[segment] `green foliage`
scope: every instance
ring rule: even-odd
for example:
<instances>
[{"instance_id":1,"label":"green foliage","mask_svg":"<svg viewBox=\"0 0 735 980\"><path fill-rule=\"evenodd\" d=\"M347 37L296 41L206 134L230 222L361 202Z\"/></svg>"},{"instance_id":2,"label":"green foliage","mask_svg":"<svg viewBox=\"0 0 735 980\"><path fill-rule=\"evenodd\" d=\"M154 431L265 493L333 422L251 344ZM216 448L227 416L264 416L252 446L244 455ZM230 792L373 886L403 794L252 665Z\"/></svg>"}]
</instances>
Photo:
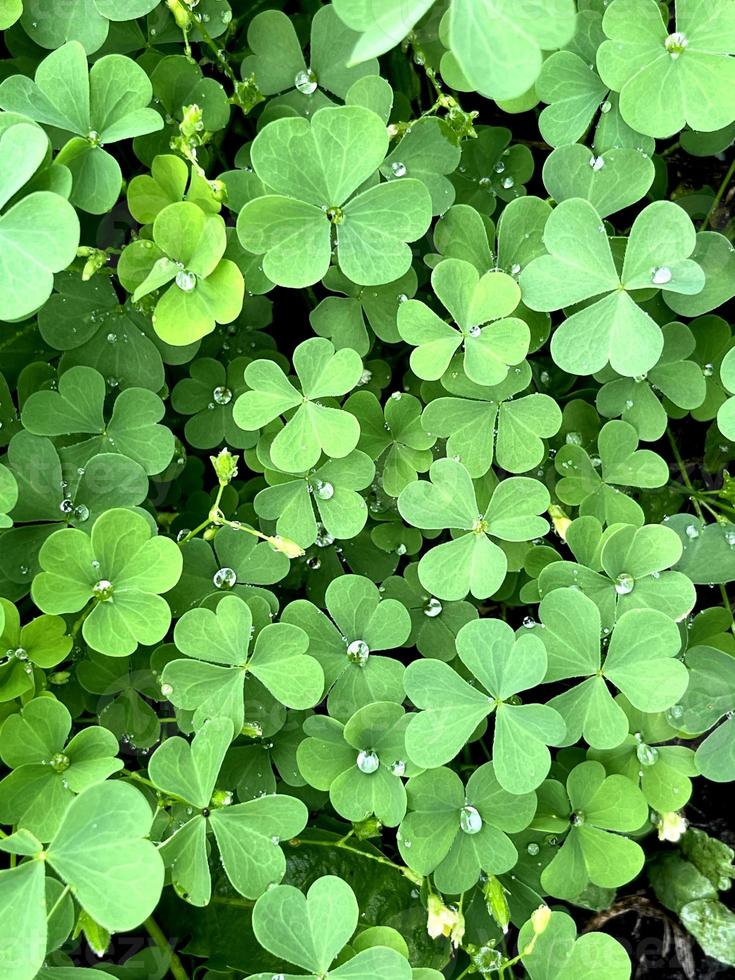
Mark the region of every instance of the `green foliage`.
<instances>
[{"instance_id":1,"label":"green foliage","mask_svg":"<svg viewBox=\"0 0 735 980\"><path fill-rule=\"evenodd\" d=\"M733 914L721 898L734 876L731 848L706 832L722 822L702 784L735 781L735 482L735 344L729 319L735 288L732 155L735 136L735 0L283 0L269 4L202 0L0 0L0 465L0 942L0 974L10 980L182 979L439 980L445 974L543 980L627 980L632 968L614 915L603 933L591 916L642 892L678 920L708 956L735 965Z\"/></svg>"}]
</instances>

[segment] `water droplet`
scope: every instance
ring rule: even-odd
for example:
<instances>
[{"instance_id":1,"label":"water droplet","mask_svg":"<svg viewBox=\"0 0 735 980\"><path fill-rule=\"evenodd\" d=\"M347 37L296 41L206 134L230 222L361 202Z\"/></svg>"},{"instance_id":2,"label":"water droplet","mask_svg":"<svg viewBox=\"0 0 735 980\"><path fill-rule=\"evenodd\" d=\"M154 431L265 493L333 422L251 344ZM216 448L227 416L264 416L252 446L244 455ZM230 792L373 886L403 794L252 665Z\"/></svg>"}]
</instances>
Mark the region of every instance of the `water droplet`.
<instances>
[{"instance_id":1,"label":"water droplet","mask_svg":"<svg viewBox=\"0 0 735 980\"><path fill-rule=\"evenodd\" d=\"M87 506L83 504L79 504L74 508L73 515L76 521L82 523L88 520L90 512Z\"/></svg>"},{"instance_id":2,"label":"water droplet","mask_svg":"<svg viewBox=\"0 0 735 980\"><path fill-rule=\"evenodd\" d=\"M527 853L532 856L537 856L540 852L540 847L538 843L532 842L527 845Z\"/></svg>"},{"instance_id":3,"label":"water droplet","mask_svg":"<svg viewBox=\"0 0 735 980\"><path fill-rule=\"evenodd\" d=\"M406 767L406 762L403 760L395 760L389 767L391 773L398 777L401 777L405 775Z\"/></svg>"},{"instance_id":4,"label":"water droplet","mask_svg":"<svg viewBox=\"0 0 735 980\"><path fill-rule=\"evenodd\" d=\"M405 303L408 299L409 297L404 293L400 293L397 298L399 303Z\"/></svg>"},{"instance_id":5,"label":"water droplet","mask_svg":"<svg viewBox=\"0 0 735 980\"><path fill-rule=\"evenodd\" d=\"M702 371L704 377L711 377L714 372L714 368L713 364L708 362L703 366Z\"/></svg>"},{"instance_id":6,"label":"water droplet","mask_svg":"<svg viewBox=\"0 0 735 980\"><path fill-rule=\"evenodd\" d=\"M579 446L582 445L583 439L580 433L576 431L571 431L566 434L565 438L565 442L569 445L575 445Z\"/></svg>"},{"instance_id":7,"label":"water droplet","mask_svg":"<svg viewBox=\"0 0 735 980\"><path fill-rule=\"evenodd\" d=\"M512 275L518 275L521 271L521 265L518 263L513 263L510 270Z\"/></svg>"},{"instance_id":8,"label":"water droplet","mask_svg":"<svg viewBox=\"0 0 735 980\"><path fill-rule=\"evenodd\" d=\"M212 397L218 405L226 405L232 400L232 391L227 387L223 386L219 386L214 388Z\"/></svg>"},{"instance_id":9,"label":"water droplet","mask_svg":"<svg viewBox=\"0 0 735 980\"><path fill-rule=\"evenodd\" d=\"M92 592L95 598L101 601L107 601L111 600L113 591L113 585L109 580L101 579L92 586Z\"/></svg>"},{"instance_id":10,"label":"water droplet","mask_svg":"<svg viewBox=\"0 0 735 980\"><path fill-rule=\"evenodd\" d=\"M70 765L70 758L66 755L62 753L55 753L49 761L49 765L58 773L62 773L68 769Z\"/></svg>"},{"instance_id":11,"label":"water droplet","mask_svg":"<svg viewBox=\"0 0 735 980\"><path fill-rule=\"evenodd\" d=\"M482 818L478 810L473 805L465 805L460 811L460 827L463 832L469 835L477 834L481 831L483 824Z\"/></svg>"},{"instance_id":12,"label":"water droplet","mask_svg":"<svg viewBox=\"0 0 735 980\"><path fill-rule=\"evenodd\" d=\"M537 624L533 617L527 616L522 620L522 624L524 628L531 629Z\"/></svg>"},{"instance_id":13,"label":"water droplet","mask_svg":"<svg viewBox=\"0 0 735 980\"><path fill-rule=\"evenodd\" d=\"M605 162L603 156L592 156L590 159L589 164L592 170L596 172L600 170L604 167Z\"/></svg>"},{"instance_id":14,"label":"water droplet","mask_svg":"<svg viewBox=\"0 0 735 980\"><path fill-rule=\"evenodd\" d=\"M502 174L505 170L505 163L500 159L494 166L494 171L498 174Z\"/></svg>"},{"instance_id":15,"label":"water droplet","mask_svg":"<svg viewBox=\"0 0 735 980\"><path fill-rule=\"evenodd\" d=\"M571 821L574 826L582 826L585 822L585 814L581 811L575 811L572 816Z\"/></svg>"},{"instance_id":16,"label":"water droplet","mask_svg":"<svg viewBox=\"0 0 735 980\"><path fill-rule=\"evenodd\" d=\"M317 74L310 68L300 70L296 75L294 79L294 87L302 94L307 95L311 95L316 91L318 84Z\"/></svg>"},{"instance_id":17,"label":"water droplet","mask_svg":"<svg viewBox=\"0 0 735 980\"><path fill-rule=\"evenodd\" d=\"M109 332L111 333L108 333L106 338L107 342L111 344L115 344L117 341L117 335L113 332Z\"/></svg>"},{"instance_id":18,"label":"water droplet","mask_svg":"<svg viewBox=\"0 0 735 980\"><path fill-rule=\"evenodd\" d=\"M372 371L365 369L362 373L358 381L358 386L363 386L369 382L372 378Z\"/></svg>"},{"instance_id":19,"label":"water droplet","mask_svg":"<svg viewBox=\"0 0 735 980\"><path fill-rule=\"evenodd\" d=\"M639 762L644 766L651 766L655 764L658 759L659 754L657 749L654 747L641 742L636 748L636 754Z\"/></svg>"},{"instance_id":20,"label":"water droplet","mask_svg":"<svg viewBox=\"0 0 735 980\"><path fill-rule=\"evenodd\" d=\"M175 280L176 286L184 292L190 292L194 290L197 284L197 279L195 274L186 270L180 270L176 275Z\"/></svg>"},{"instance_id":21,"label":"water droplet","mask_svg":"<svg viewBox=\"0 0 735 980\"><path fill-rule=\"evenodd\" d=\"M323 482L320 480L315 481L315 492L318 497L323 500L330 500L334 495L334 488L332 484L328 482Z\"/></svg>"},{"instance_id":22,"label":"water droplet","mask_svg":"<svg viewBox=\"0 0 735 980\"><path fill-rule=\"evenodd\" d=\"M618 595L626 595L632 592L635 584L633 576L627 573L623 572L616 577L614 583L615 590Z\"/></svg>"},{"instance_id":23,"label":"water droplet","mask_svg":"<svg viewBox=\"0 0 735 980\"><path fill-rule=\"evenodd\" d=\"M237 583L237 575L234 569L230 567L222 567L215 572L212 580L215 587L219 589L230 589Z\"/></svg>"},{"instance_id":24,"label":"water droplet","mask_svg":"<svg viewBox=\"0 0 735 980\"><path fill-rule=\"evenodd\" d=\"M176 541L180 543L182 541L187 537L190 532L190 529L184 528L179 530L176 536Z\"/></svg>"},{"instance_id":25,"label":"water droplet","mask_svg":"<svg viewBox=\"0 0 735 980\"><path fill-rule=\"evenodd\" d=\"M371 750L361 750L357 757L356 764L358 769L365 774L370 774L375 772L379 767L379 759L376 753Z\"/></svg>"},{"instance_id":26,"label":"water droplet","mask_svg":"<svg viewBox=\"0 0 735 980\"><path fill-rule=\"evenodd\" d=\"M424 615L430 618L434 618L440 615L444 609L439 599L431 596L425 604L423 609Z\"/></svg>"},{"instance_id":27,"label":"water droplet","mask_svg":"<svg viewBox=\"0 0 735 980\"><path fill-rule=\"evenodd\" d=\"M74 510L74 506L73 501L69 498L64 498L61 502L59 506L60 512L66 515L72 514Z\"/></svg>"},{"instance_id":28,"label":"water droplet","mask_svg":"<svg viewBox=\"0 0 735 980\"><path fill-rule=\"evenodd\" d=\"M502 185L504 189L510 189L514 187L515 181L513 177L509 175L509 176L504 177L502 181Z\"/></svg>"},{"instance_id":29,"label":"water droplet","mask_svg":"<svg viewBox=\"0 0 735 980\"><path fill-rule=\"evenodd\" d=\"M308 568L312 570L318 570L321 566L321 561L318 557L314 556L307 558L305 563Z\"/></svg>"},{"instance_id":30,"label":"water droplet","mask_svg":"<svg viewBox=\"0 0 735 980\"><path fill-rule=\"evenodd\" d=\"M484 188L490 186L492 182L490 177L484 176L479 179L478 183L480 187Z\"/></svg>"},{"instance_id":31,"label":"water droplet","mask_svg":"<svg viewBox=\"0 0 735 980\"><path fill-rule=\"evenodd\" d=\"M359 666L364 667L368 660L370 652L368 644L362 638L351 642L347 648L347 657L350 662Z\"/></svg>"},{"instance_id":32,"label":"water droplet","mask_svg":"<svg viewBox=\"0 0 735 980\"><path fill-rule=\"evenodd\" d=\"M407 169L406 165L402 162L398 161L391 162L391 170L394 177L399 178L403 177L407 174Z\"/></svg>"},{"instance_id":33,"label":"water droplet","mask_svg":"<svg viewBox=\"0 0 735 980\"><path fill-rule=\"evenodd\" d=\"M691 540L697 539L700 535L699 530L695 524L691 524L686 526L685 532L686 536Z\"/></svg>"},{"instance_id":34,"label":"water droplet","mask_svg":"<svg viewBox=\"0 0 735 980\"><path fill-rule=\"evenodd\" d=\"M666 715L667 719L676 727L678 722L684 716L684 707L680 704L676 704L667 710Z\"/></svg>"},{"instance_id":35,"label":"water droplet","mask_svg":"<svg viewBox=\"0 0 735 980\"><path fill-rule=\"evenodd\" d=\"M172 694L174 689L172 685L164 682L161 686L161 693L164 697L168 698Z\"/></svg>"},{"instance_id":36,"label":"water droplet","mask_svg":"<svg viewBox=\"0 0 735 980\"><path fill-rule=\"evenodd\" d=\"M600 104L600 109L601 113L606 114L611 110L612 106L610 101L605 100Z\"/></svg>"},{"instance_id":37,"label":"water droplet","mask_svg":"<svg viewBox=\"0 0 735 980\"><path fill-rule=\"evenodd\" d=\"M317 523L317 533L315 543L317 547L324 548L334 543L334 536L329 533L321 523Z\"/></svg>"},{"instance_id":38,"label":"water droplet","mask_svg":"<svg viewBox=\"0 0 735 980\"><path fill-rule=\"evenodd\" d=\"M481 333L481 327L478 325L474 325L469 329L468 333L470 337L475 338L479 337Z\"/></svg>"},{"instance_id":39,"label":"water droplet","mask_svg":"<svg viewBox=\"0 0 735 980\"><path fill-rule=\"evenodd\" d=\"M668 267L663 266L654 268L651 274L651 280L654 285L663 285L670 282L672 278L672 272Z\"/></svg>"}]
</instances>

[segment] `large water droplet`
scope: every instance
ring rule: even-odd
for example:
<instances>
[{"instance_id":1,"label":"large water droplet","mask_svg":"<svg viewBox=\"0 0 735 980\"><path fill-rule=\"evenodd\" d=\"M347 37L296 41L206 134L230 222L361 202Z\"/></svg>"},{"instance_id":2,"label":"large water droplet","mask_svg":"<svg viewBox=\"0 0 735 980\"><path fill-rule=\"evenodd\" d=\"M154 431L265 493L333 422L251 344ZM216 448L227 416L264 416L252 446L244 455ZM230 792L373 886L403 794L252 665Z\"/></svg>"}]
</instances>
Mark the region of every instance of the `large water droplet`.
<instances>
[{"instance_id":1,"label":"large water droplet","mask_svg":"<svg viewBox=\"0 0 735 980\"><path fill-rule=\"evenodd\" d=\"M222 567L215 572L212 581L216 588L221 589L230 589L237 583L237 575L234 569L230 567Z\"/></svg>"},{"instance_id":2,"label":"large water droplet","mask_svg":"<svg viewBox=\"0 0 735 980\"><path fill-rule=\"evenodd\" d=\"M475 338L479 337L481 333L481 327L478 325L474 325L469 329L468 333L470 337Z\"/></svg>"},{"instance_id":3,"label":"large water droplet","mask_svg":"<svg viewBox=\"0 0 735 980\"><path fill-rule=\"evenodd\" d=\"M320 522L317 526L317 533L315 541L316 546L322 548L332 545L335 539L333 535L329 533L323 525Z\"/></svg>"},{"instance_id":4,"label":"large water droplet","mask_svg":"<svg viewBox=\"0 0 735 980\"><path fill-rule=\"evenodd\" d=\"M665 48L672 59L677 59L684 51L688 45L688 37L682 32L677 31L668 35L664 43Z\"/></svg>"},{"instance_id":5,"label":"large water droplet","mask_svg":"<svg viewBox=\"0 0 735 980\"><path fill-rule=\"evenodd\" d=\"M59 506L61 513L67 515L72 514L74 510L74 506L73 501L69 498L64 498L61 502Z\"/></svg>"},{"instance_id":6,"label":"large water droplet","mask_svg":"<svg viewBox=\"0 0 735 980\"><path fill-rule=\"evenodd\" d=\"M510 189L514 187L515 181L513 177L509 175L502 179L502 185L504 189Z\"/></svg>"},{"instance_id":7,"label":"large water droplet","mask_svg":"<svg viewBox=\"0 0 735 980\"><path fill-rule=\"evenodd\" d=\"M691 524L686 526L685 532L687 537L691 540L696 540L700 535L699 530L695 524Z\"/></svg>"},{"instance_id":8,"label":"large water droplet","mask_svg":"<svg viewBox=\"0 0 735 980\"><path fill-rule=\"evenodd\" d=\"M361 750L357 757L356 764L358 769L365 774L370 774L375 772L379 767L379 759L376 753L371 750Z\"/></svg>"},{"instance_id":9,"label":"large water droplet","mask_svg":"<svg viewBox=\"0 0 735 980\"><path fill-rule=\"evenodd\" d=\"M643 743L639 743L636 748L636 754L639 762L644 766L651 766L655 764L659 756L658 750L654 747Z\"/></svg>"},{"instance_id":10,"label":"large water droplet","mask_svg":"<svg viewBox=\"0 0 735 980\"><path fill-rule=\"evenodd\" d=\"M394 177L399 178L403 177L407 174L407 169L406 165L402 162L398 161L391 162L391 170Z\"/></svg>"},{"instance_id":11,"label":"large water droplet","mask_svg":"<svg viewBox=\"0 0 735 980\"><path fill-rule=\"evenodd\" d=\"M626 595L632 592L635 584L633 576L627 573L623 572L616 577L614 585L616 593L619 595Z\"/></svg>"},{"instance_id":12,"label":"large water droplet","mask_svg":"<svg viewBox=\"0 0 735 980\"><path fill-rule=\"evenodd\" d=\"M161 686L161 693L164 697L168 698L172 694L174 689L172 685L164 682Z\"/></svg>"},{"instance_id":13,"label":"large water droplet","mask_svg":"<svg viewBox=\"0 0 735 980\"><path fill-rule=\"evenodd\" d=\"M212 397L217 404L222 405L226 405L232 400L232 391L227 387L223 386L219 386L214 388Z\"/></svg>"},{"instance_id":14,"label":"large water droplet","mask_svg":"<svg viewBox=\"0 0 735 980\"><path fill-rule=\"evenodd\" d=\"M398 777L401 777L405 775L406 767L406 762L403 760L396 760L391 764L389 768L391 773Z\"/></svg>"},{"instance_id":15,"label":"large water droplet","mask_svg":"<svg viewBox=\"0 0 735 980\"><path fill-rule=\"evenodd\" d=\"M347 648L347 657L350 662L361 667L365 666L368 660L370 652L368 644L363 639L358 639L351 642Z\"/></svg>"},{"instance_id":16,"label":"large water droplet","mask_svg":"<svg viewBox=\"0 0 735 980\"><path fill-rule=\"evenodd\" d=\"M303 69L297 73L294 79L294 86L299 92L305 95L311 95L316 91L318 84L317 74L310 68L308 69Z\"/></svg>"},{"instance_id":17,"label":"large water droplet","mask_svg":"<svg viewBox=\"0 0 735 980\"><path fill-rule=\"evenodd\" d=\"M538 843L532 842L527 845L527 853L532 856L537 856L540 852L540 847Z\"/></svg>"},{"instance_id":18,"label":"large water droplet","mask_svg":"<svg viewBox=\"0 0 735 980\"><path fill-rule=\"evenodd\" d=\"M592 170L596 172L600 170L604 167L605 162L603 156L592 156L590 159L589 164Z\"/></svg>"},{"instance_id":19,"label":"large water droplet","mask_svg":"<svg viewBox=\"0 0 735 980\"><path fill-rule=\"evenodd\" d=\"M73 515L76 521L82 523L86 521L90 517L90 512L87 506L83 504L79 504L74 508Z\"/></svg>"},{"instance_id":20,"label":"large water droplet","mask_svg":"<svg viewBox=\"0 0 735 980\"><path fill-rule=\"evenodd\" d=\"M92 594L100 601L107 601L112 598L113 586L109 580L103 579L95 583L92 587Z\"/></svg>"},{"instance_id":21,"label":"large water droplet","mask_svg":"<svg viewBox=\"0 0 735 980\"><path fill-rule=\"evenodd\" d=\"M654 285L663 285L669 283L672 278L672 273L669 267L663 266L654 268L651 274L651 280Z\"/></svg>"},{"instance_id":22,"label":"large water droplet","mask_svg":"<svg viewBox=\"0 0 735 980\"><path fill-rule=\"evenodd\" d=\"M704 377L711 377L714 373L714 368L713 364L708 362L703 366L702 371Z\"/></svg>"},{"instance_id":23,"label":"large water droplet","mask_svg":"<svg viewBox=\"0 0 735 980\"><path fill-rule=\"evenodd\" d=\"M477 834L482 829L483 823L482 818L478 810L473 805L465 805L460 812L460 827L463 832L470 835Z\"/></svg>"},{"instance_id":24,"label":"large water droplet","mask_svg":"<svg viewBox=\"0 0 735 980\"><path fill-rule=\"evenodd\" d=\"M176 286L184 292L191 292L196 288L197 282L196 274L183 269L178 271L175 278Z\"/></svg>"},{"instance_id":25,"label":"large water droplet","mask_svg":"<svg viewBox=\"0 0 735 980\"><path fill-rule=\"evenodd\" d=\"M505 171L505 163L501 160L494 165L494 170L496 173L501 174Z\"/></svg>"},{"instance_id":26,"label":"large water droplet","mask_svg":"<svg viewBox=\"0 0 735 980\"><path fill-rule=\"evenodd\" d=\"M332 484L328 482L323 482L318 479L315 483L315 491L318 497L323 500L330 500L334 495L334 488Z\"/></svg>"}]
</instances>

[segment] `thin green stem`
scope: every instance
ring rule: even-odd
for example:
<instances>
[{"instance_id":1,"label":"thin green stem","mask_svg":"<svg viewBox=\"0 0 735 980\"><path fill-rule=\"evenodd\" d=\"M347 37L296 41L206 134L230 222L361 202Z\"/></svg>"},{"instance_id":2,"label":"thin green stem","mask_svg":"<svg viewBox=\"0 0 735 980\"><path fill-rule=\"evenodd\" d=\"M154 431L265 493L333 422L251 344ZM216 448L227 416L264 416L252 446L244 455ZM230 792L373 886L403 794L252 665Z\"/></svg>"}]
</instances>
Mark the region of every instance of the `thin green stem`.
<instances>
[{"instance_id":1,"label":"thin green stem","mask_svg":"<svg viewBox=\"0 0 735 980\"><path fill-rule=\"evenodd\" d=\"M372 860L390 867L404 874L409 870L404 866L397 864L383 855L379 855L370 853L342 842L343 839L335 841L322 840L299 836L296 840L301 843L317 846L332 847L336 847L367 859Z\"/></svg>"},{"instance_id":2,"label":"thin green stem","mask_svg":"<svg viewBox=\"0 0 735 980\"><path fill-rule=\"evenodd\" d=\"M170 944L169 941L153 918L152 916L145 920L144 927L158 948L167 954L169 958L169 969L172 976L177 980L189 980L188 975L174 949Z\"/></svg>"},{"instance_id":3,"label":"thin green stem","mask_svg":"<svg viewBox=\"0 0 735 980\"><path fill-rule=\"evenodd\" d=\"M735 172L735 160L734 158L718 189L712 204L702 224L700 230L705 230L710 224L711 220L718 208L725 192Z\"/></svg>"},{"instance_id":4,"label":"thin green stem","mask_svg":"<svg viewBox=\"0 0 735 980\"><path fill-rule=\"evenodd\" d=\"M670 445L684 484L689 492L691 501L700 520L704 521L704 516L699 502L696 498L696 492L691 482L683 460L676 444L676 442L669 428L667 428L667 434Z\"/></svg>"},{"instance_id":5,"label":"thin green stem","mask_svg":"<svg viewBox=\"0 0 735 980\"><path fill-rule=\"evenodd\" d=\"M70 891L70 886L66 885L62 891L54 904L48 912L46 917L49 921Z\"/></svg>"}]
</instances>

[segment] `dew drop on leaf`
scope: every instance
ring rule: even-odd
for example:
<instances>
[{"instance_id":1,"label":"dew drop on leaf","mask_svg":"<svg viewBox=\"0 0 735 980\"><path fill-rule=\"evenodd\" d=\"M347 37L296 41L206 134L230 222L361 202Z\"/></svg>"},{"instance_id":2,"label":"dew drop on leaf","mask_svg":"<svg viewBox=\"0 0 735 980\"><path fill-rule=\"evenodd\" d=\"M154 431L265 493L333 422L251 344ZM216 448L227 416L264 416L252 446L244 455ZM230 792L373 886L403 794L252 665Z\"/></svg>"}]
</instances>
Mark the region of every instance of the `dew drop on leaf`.
<instances>
[{"instance_id":1,"label":"dew drop on leaf","mask_svg":"<svg viewBox=\"0 0 735 980\"><path fill-rule=\"evenodd\" d=\"M667 266L655 267L651 274L651 280L654 285L664 285L670 282L672 278L672 272Z\"/></svg>"},{"instance_id":2,"label":"dew drop on leaf","mask_svg":"<svg viewBox=\"0 0 735 980\"><path fill-rule=\"evenodd\" d=\"M425 604L423 609L424 615L430 618L434 618L442 614L443 608L441 601L434 597L430 597Z\"/></svg>"},{"instance_id":3,"label":"dew drop on leaf","mask_svg":"<svg viewBox=\"0 0 735 980\"><path fill-rule=\"evenodd\" d=\"M195 274L187 270L183 269L176 273L175 282L177 287L184 292L192 292L196 287L197 283L197 279Z\"/></svg>"},{"instance_id":4,"label":"dew drop on leaf","mask_svg":"<svg viewBox=\"0 0 735 980\"><path fill-rule=\"evenodd\" d=\"M347 648L347 657L350 662L361 667L365 666L369 658L370 650L368 645L363 639L358 639L351 642Z\"/></svg>"},{"instance_id":5,"label":"dew drop on leaf","mask_svg":"<svg viewBox=\"0 0 735 980\"><path fill-rule=\"evenodd\" d=\"M227 387L223 386L219 386L214 388L212 397L217 404L223 406L229 404L232 398L232 391Z\"/></svg>"},{"instance_id":6,"label":"dew drop on leaf","mask_svg":"<svg viewBox=\"0 0 735 980\"><path fill-rule=\"evenodd\" d=\"M627 573L623 572L616 577L614 583L615 590L618 595L626 595L633 591L635 583L633 576Z\"/></svg>"},{"instance_id":7,"label":"dew drop on leaf","mask_svg":"<svg viewBox=\"0 0 735 980\"><path fill-rule=\"evenodd\" d=\"M356 762L357 768L362 772L366 774L373 774L379 767L379 759L376 753L371 750L361 750L358 754Z\"/></svg>"},{"instance_id":8,"label":"dew drop on leaf","mask_svg":"<svg viewBox=\"0 0 735 980\"><path fill-rule=\"evenodd\" d=\"M318 84L318 80L315 72L310 68L300 70L296 75L294 79L294 87L302 94L307 95L311 95L316 91Z\"/></svg>"},{"instance_id":9,"label":"dew drop on leaf","mask_svg":"<svg viewBox=\"0 0 735 980\"><path fill-rule=\"evenodd\" d=\"M482 818L478 810L474 806L467 804L460 811L460 827L463 832L469 835L477 834L481 831L483 824Z\"/></svg>"},{"instance_id":10,"label":"dew drop on leaf","mask_svg":"<svg viewBox=\"0 0 735 980\"><path fill-rule=\"evenodd\" d=\"M222 567L215 572L212 581L216 588L221 589L230 589L237 583L237 575L234 569L230 567Z\"/></svg>"}]
</instances>

